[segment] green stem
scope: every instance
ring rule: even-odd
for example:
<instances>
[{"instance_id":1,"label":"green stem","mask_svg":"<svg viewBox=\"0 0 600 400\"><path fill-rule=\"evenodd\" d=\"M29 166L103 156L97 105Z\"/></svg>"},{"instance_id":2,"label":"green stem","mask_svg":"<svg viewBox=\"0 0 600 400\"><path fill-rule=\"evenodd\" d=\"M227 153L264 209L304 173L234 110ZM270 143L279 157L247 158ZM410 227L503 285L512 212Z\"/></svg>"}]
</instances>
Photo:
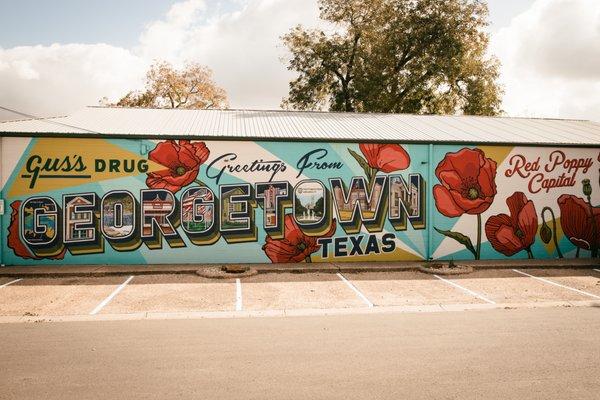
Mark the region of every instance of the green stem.
<instances>
[{"instance_id":1,"label":"green stem","mask_svg":"<svg viewBox=\"0 0 600 400\"><path fill-rule=\"evenodd\" d=\"M199 186L203 186L207 187L207 185L200 180L199 179L195 179L194 182L195 183L199 185Z\"/></svg>"},{"instance_id":2,"label":"green stem","mask_svg":"<svg viewBox=\"0 0 600 400\"><path fill-rule=\"evenodd\" d=\"M312 263L311 255L309 255L305 258L305 262L308 263Z\"/></svg>"},{"instance_id":3,"label":"green stem","mask_svg":"<svg viewBox=\"0 0 600 400\"><path fill-rule=\"evenodd\" d=\"M580 249L581 248L577 247L576 254L576 258L579 258L580 254Z\"/></svg>"},{"instance_id":4,"label":"green stem","mask_svg":"<svg viewBox=\"0 0 600 400\"><path fill-rule=\"evenodd\" d=\"M592 222L593 236L592 243L590 243L591 257L595 259L598 255L598 248L596 240L598 233L598 229L595 216L594 215L594 209L591 203L591 196L588 195L587 198L591 216Z\"/></svg>"},{"instance_id":5,"label":"green stem","mask_svg":"<svg viewBox=\"0 0 600 400\"><path fill-rule=\"evenodd\" d=\"M557 233L557 228L556 219L553 210L549 207L544 207L541 212L542 216L542 219L545 223L545 218L544 216L546 211L549 211L551 215L552 219L553 229L552 227L553 233L553 239L559 258L564 258L564 257L560 249L558 244Z\"/></svg>"},{"instance_id":6,"label":"green stem","mask_svg":"<svg viewBox=\"0 0 600 400\"><path fill-rule=\"evenodd\" d=\"M378 170L374 168L371 168L370 171L368 178L369 192L371 195L375 182L375 180Z\"/></svg>"},{"instance_id":7,"label":"green stem","mask_svg":"<svg viewBox=\"0 0 600 400\"><path fill-rule=\"evenodd\" d=\"M534 259L534 257L531 249L530 247L525 250L527 250L528 258L529 259Z\"/></svg>"},{"instance_id":8,"label":"green stem","mask_svg":"<svg viewBox=\"0 0 600 400\"><path fill-rule=\"evenodd\" d=\"M476 260L480 260L481 254L481 244L482 228L481 223L482 225L481 214L477 214L477 239L476 256Z\"/></svg>"}]
</instances>

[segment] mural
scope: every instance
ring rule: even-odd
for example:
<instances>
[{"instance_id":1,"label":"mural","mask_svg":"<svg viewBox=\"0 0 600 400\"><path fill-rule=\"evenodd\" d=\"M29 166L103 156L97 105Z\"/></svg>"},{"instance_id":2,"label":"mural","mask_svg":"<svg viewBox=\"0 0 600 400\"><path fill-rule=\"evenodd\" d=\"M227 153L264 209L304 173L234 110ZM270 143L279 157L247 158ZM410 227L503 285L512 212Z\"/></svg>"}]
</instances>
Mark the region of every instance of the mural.
<instances>
[{"instance_id":1,"label":"mural","mask_svg":"<svg viewBox=\"0 0 600 400\"><path fill-rule=\"evenodd\" d=\"M392 261L396 260L597 257L600 244L599 149L567 148L356 143L216 141L62 138L6 138L2 138L2 197L8 206L0 223L1 258L4 265L147 263L194 263L249 262L264 263Z\"/></svg>"}]
</instances>

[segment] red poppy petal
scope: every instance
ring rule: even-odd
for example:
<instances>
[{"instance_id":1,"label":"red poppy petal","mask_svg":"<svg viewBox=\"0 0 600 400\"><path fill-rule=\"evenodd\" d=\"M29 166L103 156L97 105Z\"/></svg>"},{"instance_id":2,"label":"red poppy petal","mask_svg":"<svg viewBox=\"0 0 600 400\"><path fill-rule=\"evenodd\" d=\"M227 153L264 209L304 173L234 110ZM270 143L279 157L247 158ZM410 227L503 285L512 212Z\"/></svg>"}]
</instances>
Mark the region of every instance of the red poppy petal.
<instances>
[{"instance_id":1,"label":"red poppy petal","mask_svg":"<svg viewBox=\"0 0 600 400\"><path fill-rule=\"evenodd\" d=\"M511 256L525 249L524 245L519 238L515 235L514 231L511 226L502 225L498 231L496 237L497 239L504 247L506 249L504 255Z\"/></svg>"},{"instance_id":2,"label":"red poppy petal","mask_svg":"<svg viewBox=\"0 0 600 400\"><path fill-rule=\"evenodd\" d=\"M486 222L485 227L485 234L493 248L497 251L507 256L511 256L515 254L519 251L523 250L524 246L518 237L514 234L514 230L512 226L512 220L507 214L501 214L490 217Z\"/></svg>"},{"instance_id":3,"label":"red poppy petal","mask_svg":"<svg viewBox=\"0 0 600 400\"><path fill-rule=\"evenodd\" d=\"M204 142L193 142L192 144L194 148L195 154L197 158L199 163L202 164L207 160L210 154L209 150Z\"/></svg>"},{"instance_id":4,"label":"red poppy petal","mask_svg":"<svg viewBox=\"0 0 600 400\"><path fill-rule=\"evenodd\" d=\"M410 156L399 144L389 144L381 147L377 159L378 169L386 173L407 169L410 165Z\"/></svg>"},{"instance_id":5,"label":"red poppy petal","mask_svg":"<svg viewBox=\"0 0 600 400\"><path fill-rule=\"evenodd\" d=\"M518 226L519 221L518 217L520 212L527 202L528 200L523 192L514 192L513 195L509 196L506 200L507 205L509 210L509 213L513 221L513 226Z\"/></svg>"},{"instance_id":6,"label":"red poppy petal","mask_svg":"<svg viewBox=\"0 0 600 400\"><path fill-rule=\"evenodd\" d=\"M288 258L293 256L297 254L299 250L296 246L290 243L284 239L272 239L268 237L267 246L274 255L278 255L279 258Z\"/></svg>"},{"instance_id":7,"label":"red poppy petal","mask_svg":"<svg viewBox=\"0 0 600 400\"><path fill-rule=\"evenodd\" d=\"M495 196L497 192L497 189L495 181L497 164L495 161L489 159L485 159L485 163L480 170L477 179L481 189L482 194L485 196Z\"/></svg>"},{"instance_id":8,"label":"red poppy petal","mask_svg":"<svg viewBox=\"0 0 600 400\"><path fill-rule=\"evenodd\" d=\"M204 142L195 142L191 143L188 141L184 141L187 142L180 146L180 150L178 154L180 162L184 165L189 169L198 169L200 165L206 161L210 153Z\"/></svg>"},{"instance_id":9,"label":"red poppy petal","mask_svg":"<svg viewBox=\"0 0 600 400\"><path fill-rule=\"evenodd\" d=\"M448 217L458 217L462 215L465 211L455 202L448 189L441 185L435 185L433 189L433 193L435 201L436 207L440 213Z\"/></svg>"},{"instance_id":10,"label":"red poppy petal","mask_svg":"<svg viewBox=\"0 0 600 400\"><path fill-rule=\"evenodd\" d=\"M591 244L594 239L593 230L591 218L591 214L589 206L583 199L573 195L561 195L557 201L560 209L560 221L562 229L571 242L577 246L585 249L589 249L589 245L586 247L582 247L583 243Z\"/></svg>"},{"instance_id":11,"label":"red poppy petal","mask_svg":"<svg viewBox=\"0 0 600 400\"><path fill-rule=\"evenodd\" d=\"M493 202L494 198L492 197L488 197L480 200L482 200L482 201L480 205L474 208L467 211L466 213L470 215L474 215L481 214L486 211L490 207Z\"/></svg>"},{"instance_id":12,"label":"red poppy petal","mask_svg":"<svg viewBox=\"0 0 600 400\"><path fill-rule=\"evenodd\" d=\"M284 234L286 239L291 243L296 246L305 241L305 235L295 221L291 214L287 214L284 218Z\"/></svg>"},{"instance_id":13,"label":"red poppy petal","mask_svg":"<svg viewBox=\"0 0 600 400\"><path fill-rule=\"evenodd\" d=\"M538 218L534 204L530 199L523 207L518 214L518 226L525 236L521 239L525 247L529 247L534 244L535 239L538 229Z\"/></svg>"},{"instance_id":14,"label":"red poppy petal","mask_svg":"<svg viewBox=\"0 0 600 400\"><path fill-rule=\"evenodd\" d=\"M460 190L462 184L462 180L455 170L448 170L446 171L440 171L438 178L445 187L449 189Z\"/></svg>"},{"instance_id":15,"label":"red poppy petal","mask_svg":"<svg viewBox=\"0 0 600 400\"><path fill-rule=\"evenodd\" d=\"M148 188L155 189L165 189L170 191L174 193L180 190L182 186L174 185L166 181L161 177L153 174L149 174L146 180L146 184Z\"/></svg>"},{"instance_id":16,"label":"red poppy petal","mask_svg":"<svg viewBox=\"0 0 600 400\"><path fill-rule=\"evenodd\" d=\"M469 178L475 180L478 178L482 160L483 160L483 153L478 149L464 148L455 153L450 153L446 155L446 157L452 166L452 169L456 171L458 175L464 179Z\"/></svg>"},{"instance_id":17,"label":"red poppy petal","mask_svg":"<svg viewBox=\"0 0 600 400\"><path fill-rule=\"evenodd\" d=\"M155 149L148 154L148 158L152 161L162 165L170 169L176 169L180 164L178 157L178 152L177 150L178 146L176 142L172 140L169 140L158 144Z\"/></svg>"},{"instance_id":18,"label":"red poppy petal","mask_svg":"<svg viewBox=\"0 0 600 400\"><path fill-rule=\"evenodd\" d=\"M188 169L195 169L199 167L199 162L196 157L192 146L185 147L181 147L181 149L178 153L178 158L181 165Z\"/></svg>"},{"instance_id":19,"label":"red poppy petal","mask_svg":"<svg viewBox=\"0 0 600 400\"><path fill-rule=\"evenodd\" d=\"M370 167L374 168L378 168L377 161L379 152L382 145L378 144L370 143L359 143L359 148L365 157Z\"/></svg>"},{"instance_id":20,"label":"red poppy petal","mask_svg":"<svg viewBox=\"0 0 600 400\"><path fill-rule=\"evenodd\" d=\"M472 215L479 214L488 209L492 202L493 198L478 198L473 200L463 197L461 193L454 190L450 190L449 192L457 205L467 213Z\"/></svg>"}]
</instances>

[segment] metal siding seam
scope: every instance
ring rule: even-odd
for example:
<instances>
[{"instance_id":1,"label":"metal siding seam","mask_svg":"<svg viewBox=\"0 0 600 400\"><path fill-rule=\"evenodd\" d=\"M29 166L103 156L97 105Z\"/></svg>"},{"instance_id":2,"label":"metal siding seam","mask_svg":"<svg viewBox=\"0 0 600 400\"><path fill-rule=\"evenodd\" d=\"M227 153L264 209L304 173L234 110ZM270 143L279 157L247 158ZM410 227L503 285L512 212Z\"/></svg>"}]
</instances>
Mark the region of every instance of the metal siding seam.
<instances>
[{"instance_id":1,"label":"metal siding seam","mask_svg":"<svg viewBox=\"0 0 600 400\"><path fill-rule=\"evenodd\" d=\"M597 133L594 133L585 129L583 129L578 125L581 125L581 122L575 121L571 121L568 125L568 129L575 135L575 130L580 132L581 135L585 136L586 140L591 141L588 143L593 143L592 140L597 139L599 133L600 135L600 130L596 129ZM567 126L566 121L560 120L551 120L552 124L544 120L540 120L544 122L537 124L542 124L542 125L551 127L553 129L559 129L552 125L556 124L556 125L560 124L562 126ZM588 122L587 123L591 125L595 128L597 128ZM562 130L561 128L561 132L565 132Z\"/></svg>"},{"instance_id":2,"label":"metal siding seam","mask_svg":"<svg viewBox=\"0 0 600 400\"><path fill-rule=\"evenodd\" d=\"M555 143L555 141L548 138L547 132L543 130L539 133L540 129L529 125L521 123L518 119L514 119L509 121L505 121L499 120L497 121L499 125L503 125L509 127L505 130L509 132L525 131L526 137L522 135L518 135L520 141L514 143L525 144L530 144L531 140L531 136L537 137L537 143L547 144L551 143ZM508 143L510 142L506 141Z\"/></svg>"},{"instance_id":3,"label":"metal siding seam","mask_svg":"<svg viewBox=\"0 0 600 400\"><path fill-rule=\"evenodd\" d=\"M431 141L436 141L435 137L430 135L425 129L425 131L421 129L423 124L416 116L412 115L407 116L405 123L411 127L413 131L419 135L419 138L416 140ZM408 119L411 119L410 123L409 123Z\"/></svg>"},{"instance_id":4,"label":"metal siding seam","mask_svg":"<svg viewBox=\"0 0 600 400\"><path fill-rule=\"evenodd\" d=\"M430 141L435 140L425 131L423 131L414 125L410 123L409 118L405 116L395 116L392 117L407 126L408 135L406 140L411 140L409 136L414 135L413 131L414 132L419 134L419 138L416 140Z\"/></svg>"},{"instance_id":5,"label":"metal siding seam","mask_svg":"<svg viewBox=\"0 0 600 400\"><path fill-rule=\"evenodd\" d=\"M510 143L499 131L503 131L502 127L494 126L493 127L480 121L468 120L463 117L455 117L457 122L463 125L463 132L475 136L472 132L484 132L484 138L477 136L477 138L472 138L467 143L473 144L478 143L482 143L486 144L492 142ZM510 133L516 138L520 136ZM458 139L461 140L465 139Z\"/></svg>"},{"instance_id":6,"label":"metal siding seam","mask_svg":"<svg viewBox=\"0 0 600 400\"><path fill-rule=\"evenodd\" d=\"M448 120L444 123L449 127L455 129L459 135L465 134L471 138L471 142L490 142L489 137L495 134L491 131L482 129L482 128L472 124L468 124L461 120L462 117L457 116L447 117ZM475 129L472 132L469 128ZM478 134L482 132L483 136Z\"/></svg>"},{"instance_id":7,"label":"metal siding seam","mask_svg":"<svg viewBox=\"0 0 600 400\"><path fill-rule=\"evenodd\" d=\"M553 130L558 133L552 133L553 137L560 137L564 142L572 141L572 137L574 136L580 139L579 135L575 134L569 127L568 132L567 129L557 128L549 124L545 124L540 120L528 120L526 121L520 120L521 124L526 124L534 129L544 132L550 133L549 130ZM581 134L584 138L587 135Z\"/></svg>"},{"instance_id":8,"label":"metal siding seam","mask_svg":"<svg viewBox=\"0 0 600 400\"><path fill-rule=\"evenodd\" d=\"M428 148L428 156L427 177L428 183L426 186L426 205L427 221L426 225L427 233L427 254L426 256L427 260L431 260L433 255L433 209L433 201L432 197L433 187L433 165L434 145L429 143Z\"/></svg>"},{"instance_id":9,"label":"metal siding seam","mask_svg":"<svg viewBox=\"0 0 600 400\"><path fill-rule=\"evenodd\" d=\"M437 131L446 135L454 140L462 140L462 138L456 136L440 127L440 122L435 120L431 121L427 121L428 118L417 118L417 120L421 120L419 122L426 127L431 128L431 130ZM440 142L440 140L432 140L435 142Z\"/></svg>"},{"instance_id":10,"label":"metal siding seam","mask_svg":"<svg viewBox=\"0 0 600 400\"><path fill-rule=\"evenodd\" d=\"M488 133L486 135L495 139L494 141L489 139L481 142L514 143L520 143L522 139L522 136L515 132L505 128L503 125L507 125L495 120L489 121L492 123L486 123L478 120L475 124L473 121L466 121L466 120L461 123ZM509 135L507 138L507 134Z\"/></svg>"}]
</instances>

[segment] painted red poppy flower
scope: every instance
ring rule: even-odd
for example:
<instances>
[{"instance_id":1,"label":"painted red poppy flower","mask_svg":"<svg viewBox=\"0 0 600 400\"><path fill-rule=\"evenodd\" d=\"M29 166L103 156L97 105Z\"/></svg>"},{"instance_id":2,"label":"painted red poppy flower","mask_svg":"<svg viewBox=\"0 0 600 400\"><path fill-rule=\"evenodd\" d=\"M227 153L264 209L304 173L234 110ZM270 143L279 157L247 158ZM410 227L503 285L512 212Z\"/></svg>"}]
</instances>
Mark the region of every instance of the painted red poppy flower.
<instances>
[{"instance_id":1,"label":"painted red poppy flower","mask_svg":"<svg viewBox=\"0 0 600 400\"><path fill-rule=\"evenodd\" d=\"M331 229L325 234L318 237L305 235L295 221L290 213L285 216L284 238L280 239L274 239L267 235L265 246L264 244L263 248L268 258L274 263L292 263L301 262L307 259L313 253L319 250L321 246L316 241L321 237L330 237L336 232L336 221L334 220Z\"/></svg>"},{"instance_id":2,"label":"painted red poppy flower","mask_svg":"<svg viewBox=\"0 0 600 400\"><path fill-rule=\"evenodd\" d=\"M11 221L8 230L7 243L8 247L12 249L16 256L26 259L33 259L38 260L43 259L31 252L27 246L22 242L19 234L20 216L19 210L22 202L18 200L11 203L12 212L11 213ZM63 259L67 250L65 248L61 253L55 256L47 257L45 258L54 259Z\"/></svg>"},{"instance_id":3,"label":"painted red poppy flower","mask_svg":"<svg viewBox=\"0 0 600 400\"><path fill-rule=\"evenodd\" d=\"M16 256L26 259L40 259L30 252L30 251L22 242L19 235L19 226L20 222L19 217L19 209L22 201L14 201L11 205L12 210L11 215L11 221L8 229L7 246L13 250Z\"/></svg>"},{"instance_id":4,"label":"painted red poppy flower","mask_svg":"<svg viewBox=\"0 0 600 400\"><path fill-rule=\"evenodd\" d=\"M149 160L150 160L167 168L164 170L148 173L146 184L150 188L166 189L174 193L193 182L196 178L198 174L200 166L208 159L210 152L204 142L191 142L188 140L169 140L158 144L155 149L149 153Z\"/></svg>"},{"instance_id":5,"label":"painted red poppy flower","mask_svg":"<svg viewBox=\"0 0 600 400\"><path fill-rule=\"evenodd\" d=\"M520 192L516 192L506 200L509 209L510 215L504 214L495 215L489 218L485 225L485 233L490 243L495 250L507 256L511 256L523 250L527 250L531 257L531 252L530 248L534 243L538 228L538 219L534 203L526 197L524 193Z\"/></svg>"},{"instance_id":6,"label":"painted red poppy flower","mask_svg":"<svg viewBox=\"0 0 600 400\"><path fill-rule=\"evenodd\" d=\"M592 207L582 198L567 194L559 196L558 203L560 210L560 219L563 232L576 247L590 251L595 239L596 247L600 247L600 235L594 236L594 228L593 224L595 223L597 228L600 229L600 207Z\"/></svg>"},{"instance_id":7,"label":"painted red poppy flower","mask_svg":"<svg viewBox=\"0 0 600 400\"><path fill-rule=\"evenodd\" d=\"M497 163L490 158L486 158L484 152L478 149L465 148L455 153L448 153L436 168L435 173L441 184L435 185L433 191L436 206L440 213L448 217L457 217L463 215L464 213L474 215L483 213L490 207L497 192L495 181Z\"/></svg>"},{"instance_id":8,"label":"painted red poppy flower","mask_svg":"<svg viewBox=\"0 0 600 400\"><path fill-rule=\"evenodd\" d=\"M397 144L377 144L367 143L365 144L359 144L359 148L365 157L369 166L372 168L388 173L406 169L410 166L410 157L403 147Z\"/></svg>"}]
</instances>

